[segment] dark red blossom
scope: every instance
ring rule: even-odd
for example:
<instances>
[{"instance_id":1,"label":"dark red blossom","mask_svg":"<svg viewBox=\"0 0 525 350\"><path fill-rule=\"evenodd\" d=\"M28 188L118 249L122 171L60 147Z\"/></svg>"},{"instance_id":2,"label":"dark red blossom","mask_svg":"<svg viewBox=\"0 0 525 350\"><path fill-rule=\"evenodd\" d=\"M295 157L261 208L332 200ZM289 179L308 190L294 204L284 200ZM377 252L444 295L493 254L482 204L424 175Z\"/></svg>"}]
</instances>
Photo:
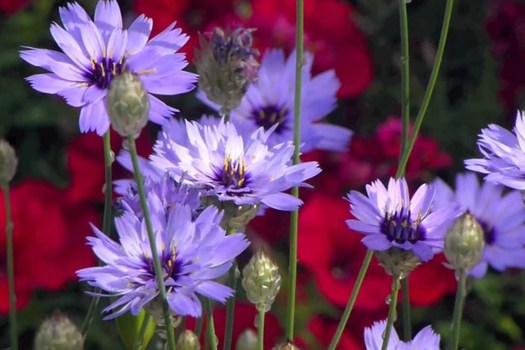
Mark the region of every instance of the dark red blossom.
<instances>
[{"instance_id":1,"label":"dark red blossom","mask_svg":"<svg viewBox=\"0 0 525 350\"><path fill-rule=\"evenodd\" d=\"M0 12L2 13L9 14L13 14L23 9L28 6L31 2L31 0L0 0Z\"/></svg>"}]
</instances>

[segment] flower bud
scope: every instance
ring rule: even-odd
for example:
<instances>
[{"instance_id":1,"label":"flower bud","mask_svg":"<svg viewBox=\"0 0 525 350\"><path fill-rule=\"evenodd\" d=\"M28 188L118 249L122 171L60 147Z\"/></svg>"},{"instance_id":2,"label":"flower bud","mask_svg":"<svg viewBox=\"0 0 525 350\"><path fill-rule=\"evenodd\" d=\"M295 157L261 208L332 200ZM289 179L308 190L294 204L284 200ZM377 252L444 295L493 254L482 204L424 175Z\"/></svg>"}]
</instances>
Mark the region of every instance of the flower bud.
<instances>
[{"instance_id":1,"label":"flower bud","mask_svg":"<svg viewBox=\"0 0 525 350\"><path fill-rule=\"evenodd\" d=\"M380 264L388 275L396 277L400 279L404 279L421 263L420 259L416 256L410 251L394 247L384 251L376 251L375 254L378 259Z\"/></svg>"},{"instance_id":2,"label":"flower bud","mask_svg":"<svg viewBox=\"0 0 525 350\"><path fill-rule=\"evenodd\" d=\"M249 301L256 305L257 310L269 311L274 300L279 291L281 283L281 276L277 265L261 251L258 251L250 260L243 270L243 274L242 285L246 292L246 295Z\"/></svg>"},{"instance_id":3,"label":"flower bud","mask_svg":"<svg viewBox=\"0 0 525 350\"><path fill-rule=\"evenodd\" d=\"M35 350L79 350L83 349L83 338L77 327L75 325L67 316L56 310L54 314L43 322L38 331L35 340Z\"/></svg>"},{"instance_id":4,"label":"flower bud","mask_svg":"<svg viewBox=\"0 0 525 350\"><path fill-rule=\"evenodd\" d=\"M220 201L217 197L211 196L204 197L201 197L201 202L202 206L210 206L212 205L225 212L221 224L222 228L230 232L244 232L247 224L256 216L259 209L260 209L260 205L256 204L252 205L251 204L241 205L236 204L232 201Z\"/></svg>"},{"instance_id":5,"label":"flower bud","mask_svg":"<svg viewBox=\"0 0 525 350\"><path fill-rule=\"evenodd\" d=\"M482 226L468 211L456 220L447 233L444 245L444 253L452 268L456 270L461 270L468 271L478 263L481 259L485 243L484 238L484 232Z\"/></svg>"},{"instance_id":6,"label":"flower bud","mask_svg":"<svg viewBox=\"0 0 525 350\"><path fill-rule=\"evenodd\" d=\"M15 151L13 148L6 140L0 139L0 186L9 183L13 178L16 172L18 161Z\"/></svg>"},{"instance_id":7,"label":"flower bud","mask_svg":"<svg viewBox=\"0 0 525 350\"><path fill-rule=\"evenodd\" d=\"M297 346L289 342L285 342L287 343L282 343L275 346L274 346L272 350L301 350Z\"/></svg>"},{"instance_id":8,"label":"flower bud","mask_svg":"<svg viewBox=\"0 0 525 350\"><path fill-rule=\"evenodd\" d=\"M221 106L221 112L228 112L238 106L248 87L256 78L259 65L254 56L258 55L258 51L252 48L252 33L254 29L239 28L231 32L227 30L226 34L221 28L216 28L205 37L199 33L201 49L195 51L195 63L199 78L199 86L204 92L209 100Z\"/></svg>"},{"instance_id":9,"label":"flower bud","mask_svg":"<svg viewBox=\"0 0 525 350\"><path fill-rule=\"evenodd\" d=\"M200 345L199 340L195 333L193 331L189 330L184 330L184 331L179 337L177 343L177 349L180 350L200 350Z\"/></svg>"},{"instance_id":10,"label":"flower bud","mask_svg":"<svg viewBox=\"0 0 525 350\"><path fill-rule=\"evenodd\" d=\"M147 124L150 107L149 96L144 87L142 82L138 76L126 70L113 79L108 90L106 104L112 127L116 131L123 137L134 136L138 136L143 128Z\"/></svg>"},{"instance_id":11,"label":"flower bud","mask_svg":"<svg viewBox=\"0 0 525 350\"><path fill-rule=\"evenodd\" d=\"M257 336L256 332L251 329L246 329L240 334L236 343L236 345L235 349L238 350L253 350L257 349Z\"/></svg>"}]
</instances>

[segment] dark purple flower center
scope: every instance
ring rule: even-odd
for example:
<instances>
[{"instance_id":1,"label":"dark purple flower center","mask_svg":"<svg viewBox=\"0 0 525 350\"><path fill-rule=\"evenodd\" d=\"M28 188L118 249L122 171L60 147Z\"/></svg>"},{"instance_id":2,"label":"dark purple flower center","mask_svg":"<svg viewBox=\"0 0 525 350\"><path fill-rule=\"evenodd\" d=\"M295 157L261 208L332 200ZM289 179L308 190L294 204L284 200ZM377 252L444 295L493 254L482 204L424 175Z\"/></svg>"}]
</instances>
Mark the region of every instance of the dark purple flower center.
<instances>
[{"instance_id":1,"label":"dark purple flower center","mask_svg":"<svg viewBox=\"0 0 525 350\"><path fill-rule=\"evenodd\" d=\"M401 244L408 242L413 244L417 242L425 239L426 232L420 220L412 220L409 210L402 209L402 210L393 214L386 214L380 225L380 232L384 234L390 242L394 242Z\"/></svg>"},{"instance_id":2,"label":"dark purple flower center","mask_svg":"<svg viewBox=\"0 0 525 350\"><path fill-rule=\"evenodd\" d=\"M486 244L491 245L494 243L496 236L495 232L494 227L485 221L483 220L478 219L478 221L483 230L484 238Z\"/></svg>"},{"instance_id":3,"label":"dark purple flower center","mask_svg":"<svg viewBox=\"0 0 525 350\"><path fill-rule=\"evenodd\" d=\"M251 115L256 124L260 127L264 127L265 131L266 130L270 129L273 125L277 123L278 125L275 132L280 133L285 129L285 122L289 112L287 108L271 104L260 108L253 110Z\"/></svg>"},{"instance_id":4,"label":"dark purple flower center","mask_svg":"<svg viewBox=\"0 0 525 350\"><path fill-rule=\"evenodd\" d=\"M164 281L171 277L175 282L182 275L181 271L184 264L179 258L178 260L174 251L165 255L163 254L160 258L160 263L163 271L164 277ZM149 257L143 257L143 261L145 262L148 275L147 279L155 278L156 274L153 259Z\"/></svg>"},{"instance_id":5,"label":"dark purple flower center","mask_svg":"<svg viewBox=\"0 0 525 350\"><path fill-rule=\"evenodd\" d=\"M248 179L247 175L245 171L246 163L241 159L232 160L230 157L226 157L224 161L224 165L220 172L219 181L221 181L224 186L229 188L238 189L245 187Z\"/></svg>"},{"instance_id":6,"label":"dark purple flower center","mask_svg":"<svg viewBox=\"0 0 525 350\"><path fill-rule=\"evenodd\" d=\"M111 58L107 57L103 57L96 61L93 59L89 72L85 72L85 77L88 81L90 85L95 85L101 89L108 89L113 78L118 75L123 71L124 63L122 60L117 62Z\"/></svg>"}]
</instances>

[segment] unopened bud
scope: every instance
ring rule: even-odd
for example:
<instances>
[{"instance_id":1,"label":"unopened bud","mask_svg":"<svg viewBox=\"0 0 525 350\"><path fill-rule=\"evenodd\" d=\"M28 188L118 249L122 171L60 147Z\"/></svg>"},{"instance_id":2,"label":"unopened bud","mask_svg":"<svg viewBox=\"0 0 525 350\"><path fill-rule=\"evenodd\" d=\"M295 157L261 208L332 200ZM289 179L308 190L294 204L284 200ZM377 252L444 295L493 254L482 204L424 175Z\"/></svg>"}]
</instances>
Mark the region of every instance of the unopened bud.
<instances>
[{"instance_id":1,"label":"unopened bud","mask_svg":"<svg viewBox=\"0 0 525 350\"><path fill-rule=\"evenodd\" d=\"M216 207L224 212L223 218L221 222L221 227L229 232L244 232L247 224L256 216L260 208L260 205L254 204L239 205L231 201L222 201L214 196L201 197L201 204L206 207L212 205Z\"/></svg>"},{"instance_id":2,"label":"unopened bud","mask_svg":"<svg viewBox=\"0 0 525 350\"><path fill-rule=\"evenodd\" d=\"M261 251L258 251L250 260L243 270L243 274L242 285L246 292L246 295L249 301L256 305L257 310L269 311L279 291L281 283L281 276L277 265Z\"/></svg>"},{"instance_id":3,"label":"unopened bud","mask_svg":"<svg viewBox=\"0 0 525 350\"><path fill-rule=\"evenodd\" d=\"M216 27L213 32L206 37L200 34L200 49L195 51L195 63L199 78L199 86L204 92L209 100L221 106L223 112L230 111L238 106L248 87L256 78L259 65L254 57L258 55L258 51L252 47L252 33L254 29L238 28L232 32L223 30Z\"/></svg>"},{"instance_id":4,"label":"unopened bud","mask_svg":"<svg viewBox=\"0 0 525 350\"><path fill-rule=\"evenodd\" d=\"M184 330L184 331L179 337L177 343L177 349L180 350L200 350L200 345L199 340L195 333L190 330Z\"/></svg>"},{"instance_id":5,"label":"unopened bud","mask_svg":"<svg viewBox=\"0 0 525 350\"><path fill-rule=\"evenodd\" d=\"M285 342L287 343L282 343L275 346L274 346L272 350L301 350L297 346L289 342Z\"/></svg>"},{"instance_id":6,"label":"unopened bud","mask_svg":"<svg viewBox=\"0 0 525 350\"><path fill-rule=\"evenodd\" d=\"M37 333L35 340L35 350L79 350L83 349L83 338L77 327L75 325L69 318L57 310L52 316L44 321Z\"/></svg>"},{"instance_id":7,"label":"unopened bud","mask_svg":"<svg viewBox=\"0 0 525 350\"><path fill-rule=\"evenodd\" d=\"M484 238L484 232L482 226L468 211L456 220L447 233L444 245L444 253L452 268L456 270L461 270L468 271L478 263L481 259L485 243Z\"/></svg>"},{"instance_id":8,"label":"unopened bud","mask_svg":"<svg viewBox=\"0 0 525 350\"><path fill-rule=\"evenodd\" d=\"M256 332L251 329L246 329L240 334L236 343L236 345L235 349L238 350L256 350L257 348L257 336Z\"/></svg>"},{"instance_id":9,"label":"unopened bud","mask_svg":"<svg viewBox=\"0 0 525 350\"><path fill-rule=\"evenodd\" d=\"M419 258L412 253L412 251L394 247L384 251L376 251L375 254L378 259L380 264L388 275L402 279L406 278L421 262Z\"/></svg>"},{"instance_id":10,"label":"unopened bud","mask_svg":"<svg viewBox=\"0 0 525 350\"><path fill-rule=\"evenodd\" d=\"M0 139L0 185L6 184L10 182L13 178L16 172L18 161L15 151L13 148L6 140Z\"/></svg>"},{"instance_id":11,"label":"unopened bud","mask_svg":"<svg viewBox=\"0 0 525 350\"><path fill-rule=\"evenodd\" d=\"M112 127L116 131L123 137L134 136L138 136L143 128L147 124L150 107L149 96L144 87L142 82L138 76L126 70L113 79L108 90L106 104Z\"/></svg>"}]
</instances>

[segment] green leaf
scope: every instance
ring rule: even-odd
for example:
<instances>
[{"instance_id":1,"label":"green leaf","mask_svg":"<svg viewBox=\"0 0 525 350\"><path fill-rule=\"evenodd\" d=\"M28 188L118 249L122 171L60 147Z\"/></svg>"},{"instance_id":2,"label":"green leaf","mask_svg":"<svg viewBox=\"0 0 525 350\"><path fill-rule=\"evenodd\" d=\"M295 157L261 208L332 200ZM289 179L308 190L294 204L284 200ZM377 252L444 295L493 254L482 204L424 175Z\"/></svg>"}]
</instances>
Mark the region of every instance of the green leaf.
<instances>
[{"instance_id":1,"label":"green leaf","mask_svg":"<svg viewBox=\"0 0 525 350\"><path fill-rule=\"evenodd\" d=\"M132 316L129 312L121 316L116 319L118 331L121 339L127 350L133 350L138 337L141 331L142 325L144 321L148 322L144 335L140 349L145 350L146 349L154 334L156 327L155 323L152 317L148 317L147 313L143 310L136 316Z\"/></svg>"}]
</instances>

